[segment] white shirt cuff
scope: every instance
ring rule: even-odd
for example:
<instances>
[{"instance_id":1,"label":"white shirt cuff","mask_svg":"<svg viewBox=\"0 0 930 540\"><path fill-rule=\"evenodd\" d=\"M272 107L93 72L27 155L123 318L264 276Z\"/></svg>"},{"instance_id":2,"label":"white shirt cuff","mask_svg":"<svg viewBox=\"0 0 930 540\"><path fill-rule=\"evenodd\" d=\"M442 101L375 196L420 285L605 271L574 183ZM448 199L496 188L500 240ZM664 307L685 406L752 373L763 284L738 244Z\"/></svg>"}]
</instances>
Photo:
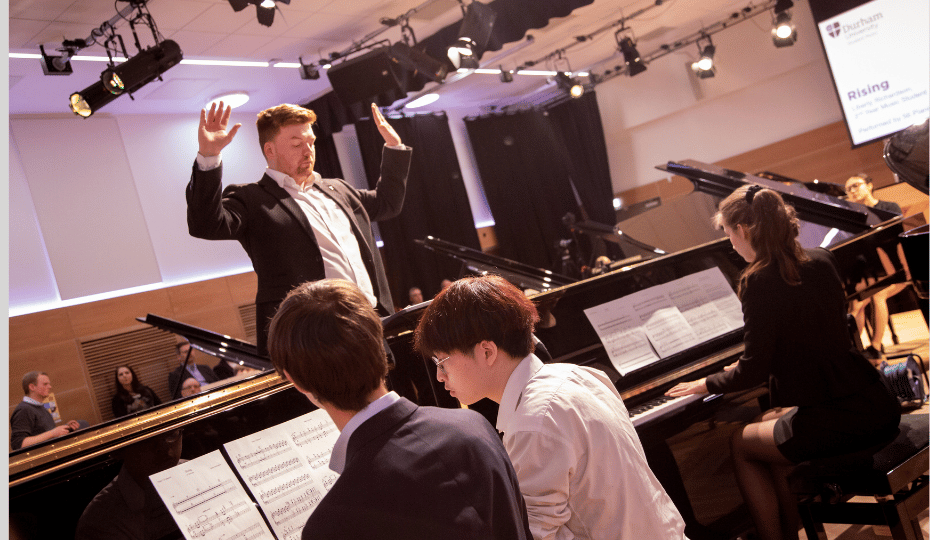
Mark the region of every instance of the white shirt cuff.
<instances>
[{"instance_id":1,"label":"white shirt cuff","mask_svg":"<svg viewBox=\"0 0 930 540\"><path fill-rule=\"evenodd\" d=\"M196 157L196 161L198 168L202 171L208 171L217 168L221 165L221 155L219 154L215 156L203 156L198 152Z\"/></svg>"}]
</instances>

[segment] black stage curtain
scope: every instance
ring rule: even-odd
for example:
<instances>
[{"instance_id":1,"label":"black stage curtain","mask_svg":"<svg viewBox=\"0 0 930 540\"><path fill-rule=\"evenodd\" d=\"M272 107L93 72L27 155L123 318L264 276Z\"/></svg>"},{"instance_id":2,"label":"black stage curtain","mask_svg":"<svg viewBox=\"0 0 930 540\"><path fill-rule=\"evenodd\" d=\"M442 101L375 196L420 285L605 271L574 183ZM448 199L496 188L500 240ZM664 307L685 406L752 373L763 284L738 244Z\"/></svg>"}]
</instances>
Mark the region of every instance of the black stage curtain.
<instances>
[{"instance_id":1,"label":"black stage curtain","mask_svg":"<svg viewBox=\"0 0 930 540\"><path fill-rule=\"evenodd\" d=\"M388 119L404 143L414 149L403 210L399 217L378 223L378 227L384 244L384 257L394 303L400 309L408 304L408 289L415 286L421 288L425 300L439 292L441 279L456 279L461 271L461 265L450 259L437 255L414 242L429 235L475 249L481 249L445 113ZM355 123L369 186L374 187L379 174L383 140L370 118Z\"/></svg>"},{"instance_id":2,"label":"black stage curtain","mask_svg":"<svg viewBox=\"0 0 930 540\"><path fill-rule=\"evenodd\" d=\"M608 224L613 224L611 187L602 128L594 94L590 93L577 100L560 105L550 111L532 110L500 115L490 115L465 121L484 190L496 224L495 228L501 255L530 265L572 275L578 271L577 267L565 268L559 241L572 238L562 220L569 213L581 217L569 179L576 185L580 199L590 218Z\"/></svg>"},{"instance_id":3,"label":"black stage curtain","mask_svg":"<svg viewBox=\"0 0 930 540\"><path fill-rule=\"evenodd\" d=\"M346 122L342 106L331 92L326 95L302 106L313 111L317 116L317 120L314 126L314 132L317 138L315 143L316 151L316 159L314 170L320 173L325 178L343 178L343 174L333 138L333 133L341 131L342 127Z\"/></svg>"}]
</instances>

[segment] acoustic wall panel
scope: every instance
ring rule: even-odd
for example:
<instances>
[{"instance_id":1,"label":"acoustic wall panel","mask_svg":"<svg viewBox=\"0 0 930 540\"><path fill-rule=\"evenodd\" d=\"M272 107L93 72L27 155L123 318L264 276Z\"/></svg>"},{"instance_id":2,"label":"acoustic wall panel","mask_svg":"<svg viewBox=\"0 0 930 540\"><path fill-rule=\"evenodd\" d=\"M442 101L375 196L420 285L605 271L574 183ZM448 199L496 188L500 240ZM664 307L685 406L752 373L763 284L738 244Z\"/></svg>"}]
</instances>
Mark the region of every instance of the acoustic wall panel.
<instances>
[{"instance_id":1,"label":"acoustic wall panel","mask_svg":"<svg viewBox=\"0 0 930 540\"><path fill-rule=\"evenodd\" d=\"M66 300L161 282L161 278L116 120L107 117L75 118L13 118L9 122L32 198L41 232L62 300Z\"/></svg>"}]
</instances>

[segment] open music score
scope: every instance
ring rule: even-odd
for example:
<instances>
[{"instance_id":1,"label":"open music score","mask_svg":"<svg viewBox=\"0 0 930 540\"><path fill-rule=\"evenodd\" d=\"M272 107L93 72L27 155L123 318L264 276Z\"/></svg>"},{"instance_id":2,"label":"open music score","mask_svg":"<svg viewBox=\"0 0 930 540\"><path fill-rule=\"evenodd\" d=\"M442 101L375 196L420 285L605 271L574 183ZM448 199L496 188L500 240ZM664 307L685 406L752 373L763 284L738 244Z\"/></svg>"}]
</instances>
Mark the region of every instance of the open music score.
<instances>
[{"instance_id":1,"label":"open music score","mask_svg":"<svg viewBox=\"0 0 930 540\"><path fill-rule=\"evenodd\" d=\"M231 534L238 534L237 539L275 538L279 540L299 540L306 520L339 476L328 468L331 452L340 432L324 410L316 410L303 416L225 444L224 448L228 463L219 452L214 452L152 476L153 482L187 538L232 538ZM271 527L270 533L257 510L229 464L234 467ZM192 485L185 483L190 474L211 477L209 482ZM262 530L254 529L247 508L258 518ZM229 524L232 532L215 530L220 526ZM213 516L221 516L223 523L212 524ZM199 464L201 460L208 464L207 471ZM243 523L234 525L241 515Z\"/></svg>"},{"instance_id":2,"label":"open music score","mask_svg":"<svg viewBox=\"0 0 930 540\"><path fill-rule=\"evenodd\" d=\"M151 476L152 483L185 537L190 540L205 538L217 538L243 540L253 540L274 538L243 487L219 451L215 451Z\"/></svg>"},{"instance_id":3,"label":"open music score","mask_svg":"<svg viewBox=\"0 0 930 540\"><path fill-rule=\"evenodd\" d=\"M583 310L597 333L613 365L622 375L743 326L741 305L732 288L720 270L714 267Z\"/></svg>"}]
</instances>

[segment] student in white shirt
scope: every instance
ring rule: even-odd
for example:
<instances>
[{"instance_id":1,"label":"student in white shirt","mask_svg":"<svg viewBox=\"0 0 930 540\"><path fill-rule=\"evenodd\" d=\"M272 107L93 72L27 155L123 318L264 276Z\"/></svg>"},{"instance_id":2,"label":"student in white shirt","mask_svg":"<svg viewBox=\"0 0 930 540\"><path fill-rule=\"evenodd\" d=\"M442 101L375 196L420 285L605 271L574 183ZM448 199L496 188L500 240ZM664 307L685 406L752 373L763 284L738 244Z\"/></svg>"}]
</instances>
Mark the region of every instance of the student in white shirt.
<instances>
[{"instance_id":1,"label":"student in white shirt","mask_svg":"<svg viewBox=\"0 0 930 540\"><path fill-rule=\"evenodd\" d=\"M486 397L500 404L496 428L503 433L503 443L514 465L527 506L531 530L535 539L606 539L627 538L664 540L684 538L684 521L648 465L643 448L618 391L602 371L570 364L544 364L533 353L533 327L539 319L536 309L520 290L498 276L460 279L438 295L424 313L415 334L415 347L437 364L437 379L466 406Z\"/></svg>"}]
</instances>

